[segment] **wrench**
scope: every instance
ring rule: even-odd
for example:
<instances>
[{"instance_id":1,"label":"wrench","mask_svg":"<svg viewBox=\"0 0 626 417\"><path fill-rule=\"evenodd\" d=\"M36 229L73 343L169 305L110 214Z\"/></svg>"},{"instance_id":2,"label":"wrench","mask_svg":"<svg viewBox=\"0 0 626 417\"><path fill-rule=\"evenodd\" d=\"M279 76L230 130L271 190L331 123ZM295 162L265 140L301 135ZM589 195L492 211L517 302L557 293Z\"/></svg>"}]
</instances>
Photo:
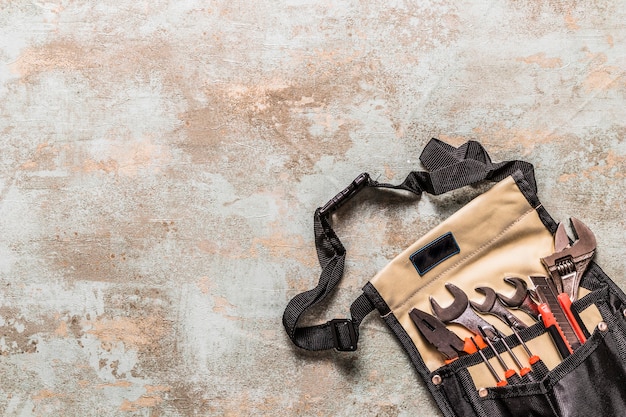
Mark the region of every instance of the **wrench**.
<instances>
[{"instance_id":1,"label":"wrench","mask_svg":"<svg viewBox=\"0 0 626 417\"><path fill-rule=\"evenodd\" d=\"M519 330L529 327L525 323L520 320L507 309L498 298L495 291L489 287L478 287L474 289L485 296L485 300L481 303L470 301L471 306L478 312L493 315L499 318L503 321L510 327Z\"/></svg>"},{"instance_id":2,"label":"wrench","mask_svg":"<svg viewBox=\"0 0 626 417\"><path fill-rule=\"evenodd\" d=\"M446 283L445 287L454 297L453 303L447 307L442 308L432 296L429 297L433 313L437 317L442 321L448 323L456 323L466 328L476 335L482 335L481 328L485 332L488 338L493 341L499 337L498 331L489 323L478 315L470 306L468 297L463 290L451 283Z\"/></svg>"},{"instance_id":3,"label":"wrench","mask_svg":"<svg viewBox=\"0 0 626 417\"><path fill-rule=\"evenodd\" d=\"M515 294L511 297L506 297L499 293L497 295L501 302L508 307L514 309L519 309L533 317L536 321L540 320L539 315L539 311L537 303L533 299L531 291L528 290L526 281L517 277L505 277L504 281L514 286L515 286Z\"/></svg>"},{"instance_id":4,"label":"wrench","mask_svg":"<svg viewBox=\"0 0 626 417\"><path fill-rule=\"evenodd\" d=\"M596 240L592 231L580 221L575 218L571 218L570 222L575 238L574 242L570 245L564 224L560 223L555 234L555 254L540 259L550 274L559 293L566 293L572 302L576 300L578 296L578 290L581 278L588 266L595 253L596 245Z\"/></svg>"}]
</instances>

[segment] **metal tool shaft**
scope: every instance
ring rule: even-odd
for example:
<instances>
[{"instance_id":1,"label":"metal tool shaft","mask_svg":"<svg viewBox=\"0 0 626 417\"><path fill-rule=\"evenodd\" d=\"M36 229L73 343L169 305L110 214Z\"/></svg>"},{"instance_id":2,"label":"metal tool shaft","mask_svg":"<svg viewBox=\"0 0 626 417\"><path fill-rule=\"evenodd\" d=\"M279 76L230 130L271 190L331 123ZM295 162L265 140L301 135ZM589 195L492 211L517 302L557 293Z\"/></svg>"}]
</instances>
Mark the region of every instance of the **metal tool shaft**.
<instances>
[{"instance_id":1,"label":"metal tool shaft","mask_svg":"<svg viewBox=\"0 0 626 417\"><path fill-rule=\"evenodd\" d=\"M497 382L497 386L502 386L507 384L506 381L501 379L478 345L475 341L473 337L469 339L471 339L483 361L492 375L496 381Z\"/></svg>"}]
</instances>

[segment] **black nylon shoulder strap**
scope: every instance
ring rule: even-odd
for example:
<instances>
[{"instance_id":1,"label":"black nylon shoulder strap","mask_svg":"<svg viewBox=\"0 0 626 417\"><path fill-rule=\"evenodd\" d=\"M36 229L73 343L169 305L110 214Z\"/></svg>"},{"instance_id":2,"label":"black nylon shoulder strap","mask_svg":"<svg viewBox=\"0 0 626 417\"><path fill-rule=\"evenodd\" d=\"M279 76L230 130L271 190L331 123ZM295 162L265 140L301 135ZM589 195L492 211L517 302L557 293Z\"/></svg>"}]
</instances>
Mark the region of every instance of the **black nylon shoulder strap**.
<instances>
[{"instance_id":1,"label":"black nylon shoulder strap","mask_svg":"<svg viewBox=\"0 0 626 417\"><path fill-rule=\"evenodd\" d=\"M334 348L341 351L351 351L356 350L359 335L359 324L375 308L363 293L353 303L350 309L351 319L335 319L319 325L304 327L297 327L297 322L305 311L328 296L334 289L343 275L346 252L344 247L332 228L329 218L331 214L365 187L397 189L405 190L420 196L422 192L438 195L458 188L485 180L499 181L519 170L535 192L536 186L533 166L529 163L517 160L493 163L484 148L478 142L470 141L457 148L436 139L431 139L420 156L420 162L431 172L415 171L411 172L400 185L395 185L375 182L367 173L360 174L352 183L323 206L314 212L314 232L318 259L322 270L318 284L315 288L296 295L290 300L283 314L283 324L288 335L295 345L308 350L324 350Z\"/></svg>"}]
</instances>

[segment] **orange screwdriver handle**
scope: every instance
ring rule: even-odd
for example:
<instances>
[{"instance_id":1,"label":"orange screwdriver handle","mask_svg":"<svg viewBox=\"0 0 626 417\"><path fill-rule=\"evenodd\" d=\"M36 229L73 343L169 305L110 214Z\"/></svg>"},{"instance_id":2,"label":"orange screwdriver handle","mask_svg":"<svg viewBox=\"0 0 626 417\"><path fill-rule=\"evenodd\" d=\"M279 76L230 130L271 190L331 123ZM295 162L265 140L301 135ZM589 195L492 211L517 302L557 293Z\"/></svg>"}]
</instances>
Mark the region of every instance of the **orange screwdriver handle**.
<instances>
[{"instance_id":1,"label":"orange screwdriver handle","mask_svg":"<svg viewBox=\"0 0 626 417\"><path fill-rule=\"evenodd\" d=\"M505 372L505 378L509 379L517 374L515 370L511 369L507 369Z\"/></svg>"},{"instance_id":2,"label":"orange screwdriver handle","mask_svg":"<svg viewBox=\"0 0 626 417\"><path fill-rule=\"evenodd\" d=\"M473 338L476 342L476 346L477 344L478 348L483 349L487 347L488 346L481 336L480 335L477 335L473 336Z\"/></svg>"},{"instance_id":3,"label":"orange screwdriver handle","mask_svg":"<svg viewBox=\"0 0 626 417\"><path fill-rule=\"evenodd\" d=\"M524 367L520 369L520 376L524 376L528 374L533 371L528 367Z\"/></svg>"}]
</instances>

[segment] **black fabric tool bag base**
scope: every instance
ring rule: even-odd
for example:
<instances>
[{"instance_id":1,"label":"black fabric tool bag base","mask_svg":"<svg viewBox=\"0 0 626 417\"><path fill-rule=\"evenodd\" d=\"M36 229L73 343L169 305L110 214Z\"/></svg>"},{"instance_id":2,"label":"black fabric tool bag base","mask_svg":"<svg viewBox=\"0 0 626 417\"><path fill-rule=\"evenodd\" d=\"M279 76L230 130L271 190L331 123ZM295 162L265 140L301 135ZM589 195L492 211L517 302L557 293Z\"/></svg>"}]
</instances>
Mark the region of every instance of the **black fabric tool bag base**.
<instances>
[{"instance_id":1,"label":"black fabric tool bag base","mask_svg":"<svg viewBox=\"0 0 626 417\"><path fill-rule=\"evenodd\" d=\"M558 226L538 200L532 165L521 161L493 163L480 144L470 141L458 149L434 139L428 143L419 160L430 172L412 172L401 185L379 184L363 174L314 214L317 253L323 271L317 287L294 297L286 308L283 321L287 334L297 346L310 350L356 350L360 322L370 312L376 310L397 337L445 416L520 416L626 416L626 296L594 262L589 265L581 281L577 299L572 306L589 335L585 343L563 360L543 325L522 312L515 311L515 316L528 326L518 333L533 354L540 356L543 366L532 369L531 378L513 379L505 386L498 387L484 360L501 373L495 352L489 348L448 361L419 331L409 315L412 309L431 312L430 297L443 306L454 301L445 284L452 284L465 292L471 300L482 297L474 288L489 287L502 294L511 293L511 286L504 281L504 277L518 277L532 287L529 276L549 275L540 259L554 253L554 235ZM496 184L427 233L396 257L364 286L363 294L351 305L351 319L335 319L317 326L299 327L296 322L306 310L327 296L337 284L342 275L346 252L330 224L330 214L365 187L401 189L419 194L424 191L435 195L485 180L492 180ZM484 319L506 336L494 345L495 350L508 360L507 345L518 358L526 360L528 352L502 321L486 315ZM473 333L454 323L447 327L462 339L470 338Z\"/></svg>"}]
</instances>

